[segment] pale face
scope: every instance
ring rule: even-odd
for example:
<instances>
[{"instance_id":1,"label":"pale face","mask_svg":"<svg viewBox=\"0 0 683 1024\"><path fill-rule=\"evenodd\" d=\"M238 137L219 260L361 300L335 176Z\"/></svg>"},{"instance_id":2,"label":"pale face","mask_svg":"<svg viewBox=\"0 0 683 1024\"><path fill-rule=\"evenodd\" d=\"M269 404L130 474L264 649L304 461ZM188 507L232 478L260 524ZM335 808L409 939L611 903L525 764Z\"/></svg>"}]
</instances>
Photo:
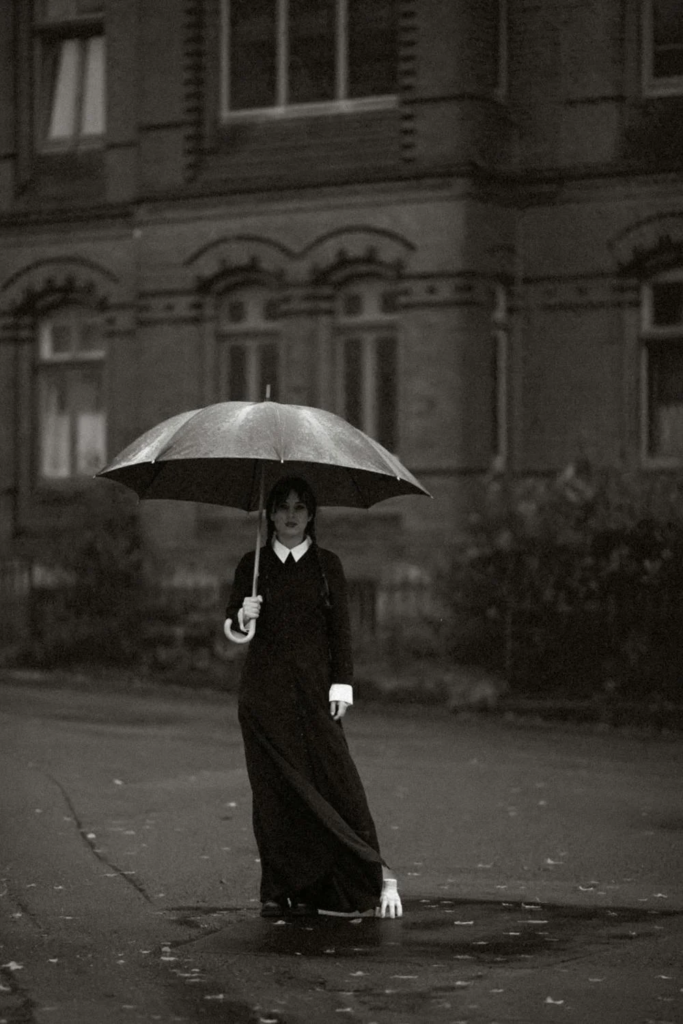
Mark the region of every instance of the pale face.
<instances>
[{"instance_id":1,"label":"pale face","mask_svg":"<svg viewBox=\"0 0 683 1024\"><path fill-rule=\"evenodd\" d=\"M282 544L289 548L294 548L303 542L306 527L310 520L311 516L306 506L293 489L285 501L278 505L270 515L277 538Z\"/></svg>"}]
</instances>

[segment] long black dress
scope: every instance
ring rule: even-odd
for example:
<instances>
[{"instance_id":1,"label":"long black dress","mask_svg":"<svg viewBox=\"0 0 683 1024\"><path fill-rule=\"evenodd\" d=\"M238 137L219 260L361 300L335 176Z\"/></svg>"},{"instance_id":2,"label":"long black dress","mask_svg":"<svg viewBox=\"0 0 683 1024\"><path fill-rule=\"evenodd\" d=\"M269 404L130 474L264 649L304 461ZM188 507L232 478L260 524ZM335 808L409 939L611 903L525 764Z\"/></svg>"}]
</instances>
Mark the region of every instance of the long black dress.
<instances>
[{"instance_id":1,"label":"long black dress","mask_svg":"<svg viewBox=\"0 0 683 1024\"><path fill-rule=\"evenodd\" d=\"M364 911L377 905L381 893L382 864L376 832L363 787L340 724L330 716L329 695L330 683L352 683L351 643L345 578L339 557L329 551L311 546L297 563L291 558L284 565L269 545L261 548L259 590L265 597L240 680L239 715L253 800L253 826L261 861L261 900L284 902L288 897L336 911ZM254 552L244 555L237 568L226 615L235 622L244 597L251 594ZM328 583L330 607L326 609L323 570Z\"/></svg>"}]
</instances>

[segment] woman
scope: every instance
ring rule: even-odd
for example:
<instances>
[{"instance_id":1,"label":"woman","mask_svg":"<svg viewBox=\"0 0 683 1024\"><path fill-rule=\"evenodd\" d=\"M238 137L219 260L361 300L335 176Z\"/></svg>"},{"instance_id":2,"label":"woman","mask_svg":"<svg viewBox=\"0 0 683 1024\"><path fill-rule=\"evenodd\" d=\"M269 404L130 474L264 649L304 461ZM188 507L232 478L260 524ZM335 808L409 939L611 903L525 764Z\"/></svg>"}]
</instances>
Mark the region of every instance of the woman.
<instances>
[{"instance_id":1,"label":"woman","mask_svg":"<svg viewBox=\"0 0 683 1024\"><path fill-rule=\"evenodd\" d=\"M350 754L340 721L353 701L351 641L345 579L340 559L315 543L316 499L309 485L298 477L279 480L266 501L268 540L260 555L259 596L251 598L254 552L244 555L237 568L226 615L245 632L251 619L259 621L250 645L240 684L239 714L253 799L253 826L261 861L262 916L300 915L322 911L352 914L374 908L381 917L403 914L395 880L382 860L375 828L361 781Z\"/></svg>"}]
</instances>

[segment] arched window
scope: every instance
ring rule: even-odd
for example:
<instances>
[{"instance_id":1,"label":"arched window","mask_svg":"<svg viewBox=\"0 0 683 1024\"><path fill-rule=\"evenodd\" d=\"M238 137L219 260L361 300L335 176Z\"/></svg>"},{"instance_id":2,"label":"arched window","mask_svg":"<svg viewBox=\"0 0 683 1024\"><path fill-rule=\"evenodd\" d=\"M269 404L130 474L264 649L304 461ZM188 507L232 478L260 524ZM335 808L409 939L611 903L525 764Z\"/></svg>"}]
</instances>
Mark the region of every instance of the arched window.
<instances>
[{"instance_id":1,"label":"arched window","mask_svg":"<svg viewBox=\"0 0 683 1024\"><path fill-rule=\"evenodd\" d=\"M337 408L338 413L392 451L398 447L398 388L397 289L384 281L368 278L349 283L338 293L336 306Z\"/></svg>"},{"instance_id":2,"label":"arched window","mask_svg":"<svg viewBox=\"0 0 683 1024\"><path fill-rule=\"evenodd\" d=\"M661 275L644 285L642 292L641 323L642 355L642 444L644 458L679 462L683 457L683 270L679 269Z\"/></svg>"},{"instance_id":3,"label":"arched window","mask_svg":"<svg viewBox=\"0 0 683 1024\"><path fill-rule=\"evenodd\" d=\"M280 318L277 300L266 287L250 287L231 290L222 296L219 305L218 328L218 374L220 400L262 401L266 395L266 388L270 386L270 398L280 400L282 376L280 342Z\"/></svg>"},{"instance_id":4,"label":"arched window","mask_svg":"<svg viewBox=\"0 0 683 1024\"><path fill-rule=\"evenodd\" d=\"M45 482L90 477L106 463L106 415L104 389L105 348L101 319L90 310L75 306L64 306L44 317L38 322L37 341L37 398L38 468L40 478Z\"/></svg>"}]
</instances>

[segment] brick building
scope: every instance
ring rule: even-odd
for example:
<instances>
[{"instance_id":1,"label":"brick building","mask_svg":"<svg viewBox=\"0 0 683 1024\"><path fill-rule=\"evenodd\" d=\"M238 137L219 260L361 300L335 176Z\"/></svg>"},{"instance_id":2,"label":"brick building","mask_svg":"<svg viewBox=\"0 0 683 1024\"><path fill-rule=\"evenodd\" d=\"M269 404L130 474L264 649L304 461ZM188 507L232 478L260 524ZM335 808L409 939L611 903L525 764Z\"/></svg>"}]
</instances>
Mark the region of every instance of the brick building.
<instances>
[{"instance_id":1,"label":"brick building","mask_svg":"<svg viewBox=\"0 0 683 1024\"><path fill-rule=\"evenodd\" d=\"M92 473L145 428L176 412L229 398L260 399L267 381L280 401L319 405L343 414L393 448L435 496L383 504L369 513L328 512L322 534L344 556L349 576L373 591L398 574L423 579L462 524L477 482L496 460L514 473L554 471L583 448L600 461L654 468L681 465L683 443L683 7L669 0L0 0L0 560L35 559L93 484ZM149 542L168 571L226 577L253 532L243 513L203 506L151 502L141 507Z\"/></svg>"}]
</instances>

